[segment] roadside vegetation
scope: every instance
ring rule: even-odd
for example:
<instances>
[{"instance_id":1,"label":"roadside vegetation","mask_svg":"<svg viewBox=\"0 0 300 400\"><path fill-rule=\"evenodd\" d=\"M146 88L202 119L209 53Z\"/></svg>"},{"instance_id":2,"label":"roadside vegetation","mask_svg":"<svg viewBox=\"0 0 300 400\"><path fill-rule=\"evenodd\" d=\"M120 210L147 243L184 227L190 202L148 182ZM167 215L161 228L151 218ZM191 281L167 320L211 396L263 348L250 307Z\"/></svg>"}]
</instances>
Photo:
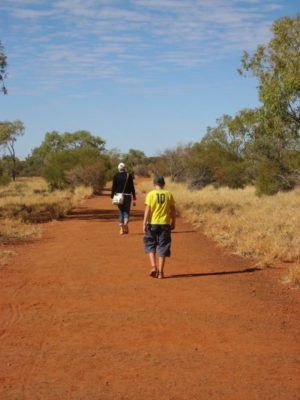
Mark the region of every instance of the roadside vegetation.
<instances>
[{"instance_id":1,"label":"roadside vegetation","mask_svg":"<svg viewBox=\"0 0 300 400\"><path fill-rule=\"evenodd\" d=\"M43 178L19 178L6 186L0 188L0 242L5 243L13 241L18 241L38 236L40 229L33 223L47 222L62 217L73 207L86 197L91 195L92 191L91 187L79 186L72 190L58 190L54 191L50 190L46 182Z\"/></svg>"}]
</instances>

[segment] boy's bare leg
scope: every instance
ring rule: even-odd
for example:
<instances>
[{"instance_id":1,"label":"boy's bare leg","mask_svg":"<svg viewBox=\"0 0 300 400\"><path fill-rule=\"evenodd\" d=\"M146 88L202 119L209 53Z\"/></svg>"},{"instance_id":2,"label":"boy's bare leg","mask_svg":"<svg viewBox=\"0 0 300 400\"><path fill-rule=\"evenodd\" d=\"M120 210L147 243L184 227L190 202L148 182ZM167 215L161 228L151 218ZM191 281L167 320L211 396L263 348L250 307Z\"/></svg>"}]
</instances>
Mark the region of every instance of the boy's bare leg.
<instances>
[{"instance_id":1,"label":"boy's bare leg","mask_svg":"<svg viewBox=\"0 0 300 400\"><path fill-rule=\"evenodd\" d=\"M151 266L150 276L156 276L157 272L156 258L156 254L154 253L149 253L149 258Z\"/></svg>"},{"instance_id":2,"label":"boy's bare leg","mask_svg":"<svg viewBox=\"0 0 300 400\"><path fill-rule=\"evenodd\" d=\"M156 262L156 254L154 253L149 253L150 264L151 264L152 269L157 269Z\"/></svg>"},{"instance_id":3,"label":"boy's bare leg","mask_svg":"<svg viewBox=\"0 0 300 400\"><path fill-rule=\"evenodd\" d=\"M165 277L164 276L164 269L165 261L165 257L161 257L160 255L159 260L158 273L158 277L161 278Z\"/></svg>"}]
</instances>

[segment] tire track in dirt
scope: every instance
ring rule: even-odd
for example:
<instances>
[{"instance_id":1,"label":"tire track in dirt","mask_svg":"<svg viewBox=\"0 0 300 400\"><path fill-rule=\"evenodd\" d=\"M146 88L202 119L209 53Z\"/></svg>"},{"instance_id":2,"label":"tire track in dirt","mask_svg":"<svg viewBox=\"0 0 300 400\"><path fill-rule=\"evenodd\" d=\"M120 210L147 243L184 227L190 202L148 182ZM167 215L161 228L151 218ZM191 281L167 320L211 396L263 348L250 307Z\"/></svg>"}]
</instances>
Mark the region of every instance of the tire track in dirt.
<instances>
[{"instance_id":1,"label":"tire track in dirt","mask_svg":"<svg viewBox=\"0 0 300 400\"><path fill-rule=\"evenodd\" d=\"M166 264L166 280L160 281L148 277L148 260L143 251L141 225L143 202L139 198L137 210L133 210L129 236L118 236L117 214L107 195L90 199L62 221L44 225L43 239L19 248L18 255L0 275L2 305L0 319L4 332L0 339L0 398L4 400L58 400L119 400L123 399L138 400L241 400L299 400L300 382L299 307L300 303L298 293L278 284L278 271L257 269L246 260L232 255L217 246L190 225L179 219L173 238L172 258Z\"/></svg>"}]
</instances>

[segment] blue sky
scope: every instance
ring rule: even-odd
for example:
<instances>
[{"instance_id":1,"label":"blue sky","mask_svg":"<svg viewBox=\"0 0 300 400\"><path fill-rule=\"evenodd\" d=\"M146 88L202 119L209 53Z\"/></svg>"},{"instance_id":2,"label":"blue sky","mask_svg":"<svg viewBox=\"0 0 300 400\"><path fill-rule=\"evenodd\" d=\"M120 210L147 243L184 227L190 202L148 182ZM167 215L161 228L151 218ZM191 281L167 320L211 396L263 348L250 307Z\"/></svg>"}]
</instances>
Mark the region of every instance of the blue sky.
<instances>
[{"instance_id":1,"label":"blue sky","mask_svg":"<svg viewBox=\"0 0 300 400\"><path fill-rule=\"evenodd\" d=\"M240 77L237 73L243 51L253 52L258 44L267 43L271 36L270 28L274 20L286 15L293 16L300 10L298 1L288 0L75 0L0 0L0 39L4 45L8 63L7 96L0 95L0 121L20 119L25 125L26 133L18 142L16 147L19 158L25 158L33 148L40 145L47 131L71 132L83 129L106 140L106 148L126 152L131 148L142 150L150 157L176 145L199 141L206 131L207 126L214 126L217 118L226 113L232 115L244 108L258 106L256 79Z\"/></svg>"}]
</instances>

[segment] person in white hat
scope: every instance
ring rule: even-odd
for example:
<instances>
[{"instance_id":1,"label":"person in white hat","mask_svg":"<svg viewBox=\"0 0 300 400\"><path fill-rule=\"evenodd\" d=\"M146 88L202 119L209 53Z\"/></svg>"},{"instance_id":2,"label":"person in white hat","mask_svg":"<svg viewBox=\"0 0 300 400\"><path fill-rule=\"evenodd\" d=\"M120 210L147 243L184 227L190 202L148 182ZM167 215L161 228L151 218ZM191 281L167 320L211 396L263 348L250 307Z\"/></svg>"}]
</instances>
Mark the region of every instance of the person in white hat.
<instances>
[{"instance_id":1,"label":"person in white hat","mask_svg":"<svg viewBox=\"0 0 300 400\"><path fill-rule=\"evenodd\" d=\"M130 215L131 202L133 198L133 204L135 207L136 196L134 184L132 175L126 171L126 165L122 162L118 164L118 172L114 175L112 187L111 192L111 199L117 193L124 193L124 204L118 205L119 213L119 219L120 233L121 235L129 233L129 227L128 227Z\"/></svg>"},{"instance_id":2,"label":"person in white hat","mask_svg":"<svg viewBox=\"0 0 300 400\"><path fill-rule=\"evenodd\" d=\"M119 163L118 167L118 171L121 172L125 171L126 166L125 165L125 164L121 162L122 163Z\"/></svg>"}]
</instances>

